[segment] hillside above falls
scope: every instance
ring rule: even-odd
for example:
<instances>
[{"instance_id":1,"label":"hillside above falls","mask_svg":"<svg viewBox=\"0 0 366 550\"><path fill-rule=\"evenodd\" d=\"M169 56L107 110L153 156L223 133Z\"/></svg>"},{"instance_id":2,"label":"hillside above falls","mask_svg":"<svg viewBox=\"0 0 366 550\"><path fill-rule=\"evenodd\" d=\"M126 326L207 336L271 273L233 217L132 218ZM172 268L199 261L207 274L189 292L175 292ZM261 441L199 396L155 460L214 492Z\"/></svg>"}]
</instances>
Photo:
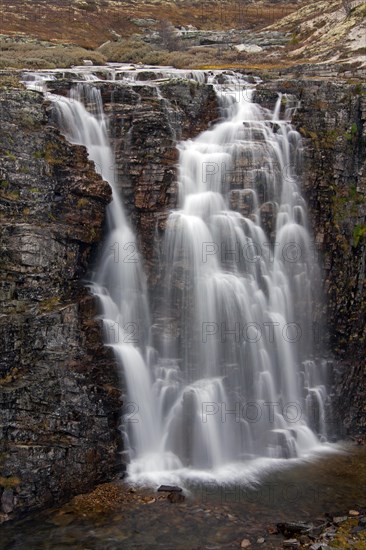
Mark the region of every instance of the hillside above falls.
<instances>
[{"instance_id":1,"label":"hillside above falls","mask_svg":"<svg viewBox=\"0 0 366 550\"><path fill-rule=\"evenodd\" d=\"M292 49L288 56L292 59L299 60L305 58L312 62L350 62L355 66L366 67L366 3L360 0L348 2L334 0L330 2L309 2L304 6L272 25L267 30L283 31L290 32L292 36Z\"/></svg>"},{"instance_id":2,"label":"hillside above falls","mask_svg":"<svg viewBox=\"0 0 366 550\"><path fill-rule=\"evenodd\" d=\"M317 75L326 68L329 74L340 73L353 78L364 77L366 68L366 5L360 0L305 1L271 1L257 2L229 0L198 2L186 0L177 1L121 2L105 0L75 0L71 2L17 2L4 0L0 8L1 26L0 45L1 49L0 68L44 68L67 67L81 64L86 59L97 65L109 61L173 66L179 68L230 68L280 70L298 68L301 73L309 72L309 65Z\"/></svg>"}]
</instances>

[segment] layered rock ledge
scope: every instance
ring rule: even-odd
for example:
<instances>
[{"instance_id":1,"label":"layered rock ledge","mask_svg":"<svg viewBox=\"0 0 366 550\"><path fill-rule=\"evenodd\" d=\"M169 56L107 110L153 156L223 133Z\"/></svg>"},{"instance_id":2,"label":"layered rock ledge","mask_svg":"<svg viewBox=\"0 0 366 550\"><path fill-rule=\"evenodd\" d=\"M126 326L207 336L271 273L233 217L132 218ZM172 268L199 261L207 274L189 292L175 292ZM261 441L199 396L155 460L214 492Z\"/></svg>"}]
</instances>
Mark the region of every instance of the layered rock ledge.
<instances>
[{"instance_id":1,"label":"layered rock ledge","mask_svg":"<svg viewBox=\"0 0 366 550\"><path fill-rule=\"evenodd\" d=\"M97 245L101 241L106 207L111 197L110 187L96 173L83 147L71 146L49 122L47 106L39 94L18 88L1 88L0 93L1 123L0 198L1 263L0 282L1 301L0 320L1 341L0 364L0 407L1 411L0 496L2 519L8 519L34 508L53 504L92 487L98 482L108 479L120 469L117 452L119 444L117 429L121 402L117 373L112 356L103 345L100 324L95 320L96 306L83 282Z\"/></svg>"}]
</instances>

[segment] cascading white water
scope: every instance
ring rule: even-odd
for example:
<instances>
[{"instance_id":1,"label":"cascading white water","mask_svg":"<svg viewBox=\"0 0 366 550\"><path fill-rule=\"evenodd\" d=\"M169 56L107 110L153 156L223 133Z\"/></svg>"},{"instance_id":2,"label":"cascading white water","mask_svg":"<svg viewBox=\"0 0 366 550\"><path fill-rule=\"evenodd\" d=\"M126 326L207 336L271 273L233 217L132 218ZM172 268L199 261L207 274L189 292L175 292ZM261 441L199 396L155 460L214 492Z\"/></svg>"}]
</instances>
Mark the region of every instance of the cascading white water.
<instances>
[{"instance_id":1,"label":"cascading white water","mask_svg":"<svg viewBox=\"0 0 366 550\"><path fill-rule=\"evenodd\" d=\"M97 169L112 187L113 200L108 208L108 233L91 289L100 300L107 344L112 346L123 371L128 391L128 399L136 414L126 426L125 435L131 461L128 470L132 480L149 481L175 480L212 471L215 480L220 478L220 472L249 471L249 459L291 458L304 455L316 447L325 430L324 413L325 390L322 371L312 357L311 308L314 261L312 257L305 204L299 189L299 173L301 169L301 139L287 119L289 111L282 117L281 96L273 113L253 103L251 85L227 75L224 88L215 85L226 120L194 139L179 144L179 208L171 213L168 221L163 252L165 293L162 310L150 321L146 284L134 234L126 219L115 181L114 161L99 89L91 84L78 84L69 98L56 97L55 108L59 125L72 143L85 145ZM159 341L150 343L150 327L158 327ZM238 81L245 90L238 102ZM314 408L319 416L312 420ZM215 84L215 75L208 77Z\"/></svg>"},{"instance_id":2,"label":"cascading white water","mask_svg":"<svg viewBox=\"0 0 366 550\"><path fill-rule=\"evenodd\" d=\"M154 412L157 408L151 389L152 382L151 375L146 366L146 355L149 349L150 318L145 277L137 247L136 238L126 218L115 180L116 175L114 156L108 136L108 122L104 115L100 90L92 86L81 83L71 89L69 98L48 94L49 99L54 99L54 109L58 124L70 142L86 146L89 158L94 161L96 169L112 187L112 200L107 209L108 234L103 246L98 270L92 281L91 290L97 297L100 303L106 342L114 351L119 363L122 367L128 390L130 403L138 404L138 414L145 422L131 422L132 432L125 432L126 444L134 448L137 455L149 451L159 439L158 425L154 420Z\"/></svg>"},{"instance_id":3,"label":"cascading white water","mask_svg":"<svg viewBox=\"0 0 366 550\"><path fill-rule=\"evenodd\" d=\"M157 378L158 399L166 410L163 429L165 449L178 456L185 466L207 469L224 467L227 463L257 456L278 457L297 457L317 445L318 440L311 428L312 416L311 404L315 398L320 416L324 420L325 389L321 382L322 376L314 377L316 369L313 361L309 379L309 359L312 355L311 310L314 263L307 223L306 207L298 187L298 173L301 166L301 139L288 120L280 120L281 96L272 113L252 103L250 87L246 86L242 101L236 101L237 84L229 79L221 99L227 120L193 140L180 144L179 180L180 208L170 215L165 239L166 293L163 317L175 326L176 336L163 336L162 355L165 361L159 366ZM271 230L266 232L262 219L265 212L272 212ZM318 422L318 431L324 430L324 422ZM229 208L235 202L239 211ZM240 213L240 203L247 214Z\"/></svg>"}]
</instances>

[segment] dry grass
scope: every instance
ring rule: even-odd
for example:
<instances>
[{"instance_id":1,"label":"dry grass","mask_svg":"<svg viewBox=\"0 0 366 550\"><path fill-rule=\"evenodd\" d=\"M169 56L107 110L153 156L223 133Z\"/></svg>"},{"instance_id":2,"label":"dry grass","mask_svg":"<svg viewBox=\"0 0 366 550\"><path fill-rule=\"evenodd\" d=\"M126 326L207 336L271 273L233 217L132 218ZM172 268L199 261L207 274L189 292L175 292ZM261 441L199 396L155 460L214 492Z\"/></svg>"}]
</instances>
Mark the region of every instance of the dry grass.
<instances>
[{"instance_id":1,"label":"dry grass","mask_svg":"<svg viewBox=\"0 0 366 550\"><path fill-rule=\"evenodd\" d=\"M5 68L28 68L37 69L54 68L58 67L62 68L66 68L72 65L81 65L84 59L90 59L96 64L101 64L105 63L106 59L100 52L91 51L77 46L65 46L48 43L44 44L36 42L32 43L19 43L3 39L0 43L1 58L0 56L0 69Z\"/></svg>"},{"instance_id":2,"label":"dry grass","mask_svg":"<svg viewBox=\"0 0 366 550\"><path fill-rule=\"evenodd\" d=\"M192 25L199 29L223 30L232 28L259 29L278 20L296 9L299 5L250 4L233 0L150 0L143 3L130 0L48 0L2 0L0 7L1 28L4 35L0 37L0 68L21 68L42 69L59 67L64 68L82 64L83 59L91 59L94 64L103 64L107 61L170 65L180 68L195 68L207 65L221 65L241 63L245 56L234 51L223 51L219 48L193 48L177 52L143 42L141 37L145 29L139 24L138 19L153 19L147 25L150 30L159 29L163 22L169 21L175 26ZM116 42L116 33L122 38Z\"/></svg>"},{"instance_id":3,"label":"dry grass","mask_svg":"<svg viewBox=\"0 0 366 550\"><path fill-rule=\"evenodd\" d=\"M192 47L186 50L168 51L158 47L158 46L145 43L141 38L133 38L128 40L107 44L98 50L110 61L116 62L137 63L156 65L167 65L179 68L198 69L243 68L276 68L277 63L264 63L261 54L254 55L250 54L240 53L233 49L222 50L218 47ZM291 63L280 63L279 68L291 65Z\"/></svg>"},{"instance_id":4,"label":"dry grass","mask_svg":"<svg viewBox=\"0 0 366 550\"><path fill-rule=\"evenodd\" d=\"M103 64L107 61L115 62L138 63L150 65L166 65L178 68L197 69L259 69L284 68L290 66L294 63L275 60L266 60L262 53L254 54L239 53L234 49L226 49L204 46L169 51L160 46L147 43L140 37L135 36L128 39L106 44L96 51L87 50L76 46L65 46L35 41L31 43L19 43L9 40L0 42L2 53L0 60L0 69L7 68L21 68L42 69L59 67L64 68L82 64L83 59L90 59L96 64Z\"/></svg>"},{"instance_id":5,"label":"dry grass","mask_svg":"<svg viewBox=\"0 0 366 550\"><path fill-rule=\"evenodd\" d=\"M17 76L13 74L9 74L3 73L0 76L1 76L0 83L0 89L13 88L24 88L24 85L22 84ZM8 186L6 181L2 180L1 182L0 180L0 187L4 188Z\"/></svg>"},{"instance_id":6,"label":"dry grass","mask_svg":"<svg viewBox=\"0 0 366 550\"><path fill-rule=\"evenodd\" d=\"M200 29L211 29L215 30L235 28L254 29L270 25L298 8L298 4L248 4L232 0L188 0L173 2L162 0L144 2L95 0L49 0L2 0L0 7L1 30L4 34L17 35L23 34L43 40L54 40L65 43L73 43L88 48L95 48L112 38L111 29L125 38L143 30L131 20L138 18L152 18L159 22L163 20L169 21L174 25L193 25ZM149 28L158 26L153 24Z\"/></svg>"},{"instance_id":7,"label":"dry grass","mask_svg":"<svg viewBox=\"0 0 366 550\"><path fill-rule=\"evenodd\" d=\"M284 68L307 60L311 62L333 60L337 59L349 63L356 57L359 64L365 55L362 32L366 14L364 5L357 6L346 17L341 0L324 0L304 1L299 4L247 3L243 0L148 0L144 3L134 0L49 0L2 0L0 7L0 19L3 29L13 40L0 39L0 68L65 68L82 63L83 59L90 59L96 64L103 64L108 61L163 65L169 65L179 68L252 68L259 69ZM292 40L285 49L272 55L270 49L258 54L247 54L223 47L184 47L183 39L176 48L144 42L142 38L147 26L149 31L158 30L168 20L175 26L190 24L199 29L223 30L234 28L257 30L265 28L293 33ZM140 18L153 20L149 22L138 22ZM34 37L33 41L29 41L28 36Z\"/></svg>"},{"instance_id":8,"label":"dry grass","mask_svg":"<svg viewBox=\"0 0 366 550\"><path fill-rule=\"evenodd\" d=\"M107 45L100 50L110 61L121 62L129 62L156 65L166 65L173 66L177 68L195 68L202 65L217 63L222 54L215 48L192 48L182 51L168 51L149 44L144 43L141 39L133 39ZM232 62L238 55L234 52L229 52L225 54L227 62Z\"/></svg>"}]
</instances>

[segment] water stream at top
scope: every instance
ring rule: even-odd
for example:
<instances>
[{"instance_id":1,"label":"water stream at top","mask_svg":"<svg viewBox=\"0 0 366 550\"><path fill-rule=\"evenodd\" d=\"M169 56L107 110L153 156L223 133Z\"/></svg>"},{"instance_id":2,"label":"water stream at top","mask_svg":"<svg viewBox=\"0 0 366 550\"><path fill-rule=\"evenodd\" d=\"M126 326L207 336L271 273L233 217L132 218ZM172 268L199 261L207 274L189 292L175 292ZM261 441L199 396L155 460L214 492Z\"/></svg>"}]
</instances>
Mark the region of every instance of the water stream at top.
<instances>
[{"instance_id":1,"label":"water stream at top","mask_svg":"<svg viewBox=\"0 0 366 550\"><path fill-rule=\"evenodd\" d=\"M108 121L104 114L100 91L91 81L77 84L66 99L58 96L54 104L58 123L70 142L85 145L97 169L112 188L114 198L108 208L108 232L91 289L99 299L107 344L113 348L127 385L128 399L135 413L127 415L123 429L130 460L128 470L131 480L139 482L181 482L182 478L233 479L237 476L253 478L261 470L290 463L289 459L308 456L319 448L321 439L326 436L324 409L326 396L324 366L314 360L312 338L312 302L316 280L316 263L313 257L305 202L300 191L302 140L290 123L291 112L280 95L273 113L252 102L253 86L237 75L226 75L224 87L218 84L224 76L197 72L196 81L210 79L216 90L225 119L194 139L179 143L179 206L169 215L162 252L164 293L159 312L150 315L147 288L135 236L127 220L114 177L114 156L108 136ZM159 337L151 341L152 326L158 329ZM128 251L131 261L123 261ZM136 328L139 336L137 341L133 338Z\"/></svg>"}]
</instances>

